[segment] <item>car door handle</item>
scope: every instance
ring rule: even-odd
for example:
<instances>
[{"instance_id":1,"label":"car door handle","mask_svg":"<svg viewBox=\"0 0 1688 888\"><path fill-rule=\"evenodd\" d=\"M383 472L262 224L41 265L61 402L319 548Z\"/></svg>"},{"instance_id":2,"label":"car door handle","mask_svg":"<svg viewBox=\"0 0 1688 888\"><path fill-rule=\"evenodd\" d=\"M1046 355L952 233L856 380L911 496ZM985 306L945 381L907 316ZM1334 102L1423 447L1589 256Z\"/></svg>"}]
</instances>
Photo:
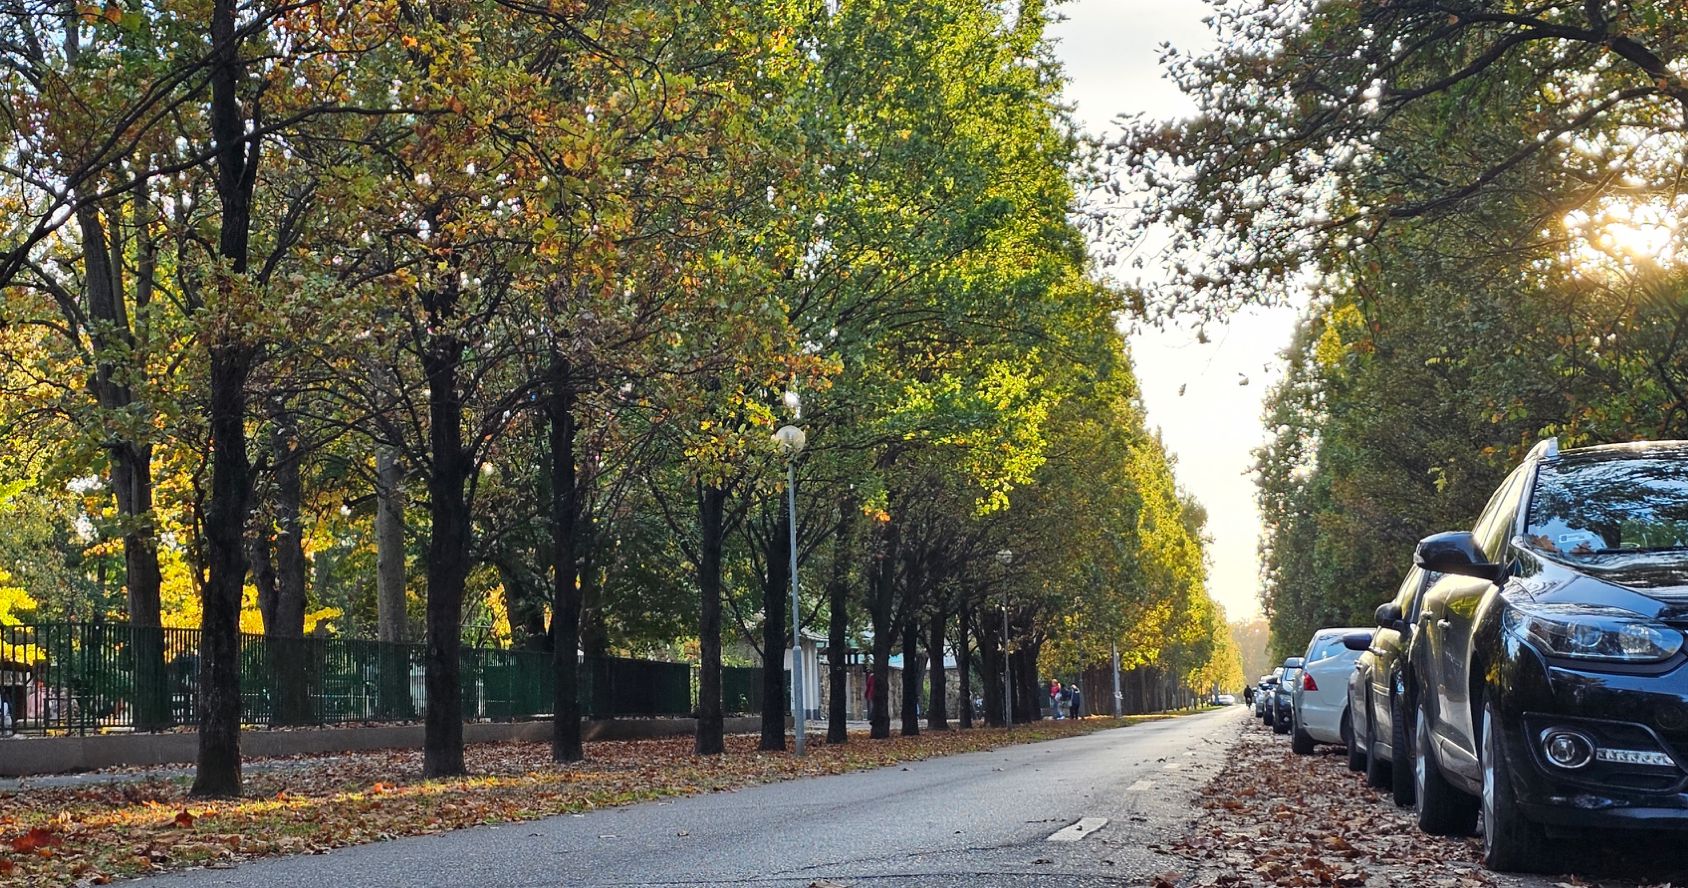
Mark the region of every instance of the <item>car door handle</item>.
<instances>
[{"instance_id":1,"label":"car door handle","mask_svg":"<svg viewBox=\"0 0 1688 888\"><path fill-rule=\"evenodd\" d=\"M1437 624L1438 628L1445 630L1450 629L1452 624L1448 619L1442 618L1444 619L1438 619Z\"/></svg>"}]
</instances>

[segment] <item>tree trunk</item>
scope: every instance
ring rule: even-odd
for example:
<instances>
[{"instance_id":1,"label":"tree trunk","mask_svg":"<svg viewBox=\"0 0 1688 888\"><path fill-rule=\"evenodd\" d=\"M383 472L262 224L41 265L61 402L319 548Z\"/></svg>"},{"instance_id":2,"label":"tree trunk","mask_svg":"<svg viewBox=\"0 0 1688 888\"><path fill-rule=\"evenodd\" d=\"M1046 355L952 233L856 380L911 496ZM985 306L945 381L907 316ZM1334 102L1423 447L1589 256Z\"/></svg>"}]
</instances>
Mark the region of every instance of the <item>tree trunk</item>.
<instances>
[{"instance_id":1,"label":"tree trunk","mask_svg":"<svg viewBox=\"0 0 1688 888\"><path fill-rule=\"evenodd\" d=\"M901 736L916 736L920 733L919 714L920 688L923 675L919 655L920 624L916 615L910 613L904 620L902 628L902 654L903 658L901 716Z\"/></svg>"},{"instance_id":2,"label":"tree trunk","mask_svg":"<svg viewBox=\"0 0 1688 888\"><path fill-rule=\"evenodd\" d=\"M551 357L548 413L552 487L553 597L552 637L554 669L554 725L552 751L554 762L577 762L584 758L579 697L579 625L581 600L578 579L577 520L579 513L575 453L576 425L574 391L569 360L554 352Z\"/></svg>"},{"instance_id":3,"label":"tree trunk","mask_svg":"<svg viewBox=\"0 0 1688 888\"><path fill-rule=\"evenodd\" d=\"M959 680L959 703L960 707L959 720L961 729L969 729L973 727L973 699L970 650L970 605L963 603L958 610L958 634L955 647Z\"/></svg>"},{"instance_id":4,"label":"tree trunk","mask_svg":"<svg viewBox=\"0 0 1688 888\"><path fill-rule=\"evenodd\" d=\"M834 554L828 589L829 620L828 631L828 677L829 687L827 744L841 744L848 741L847 727L849 699L848 678L848 601L850 589L848 563L851 536L856 510L855 504L847 499L841 506L842 513L834 544Z\"/></svg>"},{"instance_id":5,"label":"tree trunk","mask_svg":"<svg viewBox=\"0 0 1688 888\"><path fill-rule=\"evenodd\" d=\"M1035 648L1027 644L1015 650L1010 657L1014 675L1015 711L1015 722L1026 723L1038 721L1042 716L1042 710L1047 694L1047 688L1043 686L1037 674L1037 653Z\"/></svg>"},{"instance_id":6,"label":"tree trunk","mask_svg":"<svg viewBox=\"0 0 1688 888\"><path fill-rule=\"evenodd\" d=\"M220 205L219 255L226 266L216 272L217 303L209 340L209 423L212 454L211 490L204 514L207 576L202 605L199 690L200 718L196 772L192 793L197 796L236 796L242 789L240 738L239 612L246 571L244 532L253 489L245 437L246 404L245 387L255 356L255 348L246 341L237 320L241 303L252 298L247 288L251 204L260 141L247 142L238 89L245 76L236 29L237 0L213 0L210 26L212 42L210 126L216 149L216 190Z\"/></svg>"},{"instance_id":7,"label":"tree trunk","mask_svg":"<svg viewBox=\"0 0 1688 888\"><path fill-rule=\"evenodd\" d=\"M997 633L1000 629L993 619L976 633L981 661L981 677L984 683L982 690L985 704L985 722L987 726L1000 727L1008 724L1008 701L1004 695L1003 667L1005 662Z\"/></svg>"},{"instance_id":8,"label":"tree trunk","mask_svg":"<svg viewBox=\"0 0 1688 888\"><path fill-rule=\"evenodd\" d=\"M269 601L265 601L265 585L259 584L260 610L264 619L271 685L275 693L272 723L282 725L302 725L316 722L311 706L313 685L318 681L319 670L311 645L304 640L307 564L303 548L301 519L303 488L301 464L303 452L294 415L277 401L271 412L273 427L271 444L274 479L274 582L269 585Z\"/></svg>"},{"instance_id":9,"label":"tree trunk","mask_svg":"<svg viewBox=\"0 0 1688 888\"><path fill-rule=\"evenodd\" d=\"M464 774L461 669L461 618L468 567L470 520L465 487L470 470L469 457L462 440L463 405L458 376L465 344L451 329L456 297L448 282L444 291L434 291L425 298L432 328L421 357L427 381L431 464L428 481L431 526L428 550L425 661L427 702L424 720L424 775L431 778Z\"/></svg>"},{"instance_id":10,"label":"tree trunk","mask_svg":"<svg viewBox=\"0 0 1688 888\"><path fill-rule=\"evenodd\" d=\"M892 621L894 606L894 590L899 538L898 525L893 521L876 526L875 530L877 562L871 575L868 604L873 627L873 663L874 691L870 706L870 739L887 739L891 736L889 705L889 663L894 641Z\"/></svg>"},{"instance_id":11,"label":"tree trunk","mask_svg":"<svg viewBox=\"0 0 1688 888\"><path fill-rule=\"evenodd\" d=\"M585 655L593 657L608 657L610 646L604 608L603 572L599 566L594 548L599 544L590 511L583 508L578 517L577 526L581 550L579 578L581 606L580 633L580 647ZM585 480L582 485L583 489L588 487L590 480Z\"/></svg>"},{"instance_id":12,"label":"tree trunk","mask_svg":"<svg viewBox=\"0 0 1688 888\"><path fill-rule=\"evenodd\" d=\"M407 607L406 602L403 470L395 450L391 446L379 445L376 454L376 500L375 531L377 554L377 629L381 650L379 705L381 713L388 718L410 719L414 717L415 709L410 686L411 656L407 641Z\"/></svg>"},{"instance_id":13,"label":"tree trunk","mask_svg":"<svg viewBox=\"0 0 1688 888\"><path fill-rule=\"evenodd\" d=\"M700 602L699 636L700 658L696 730L693 752L699 755L717 755L724 752L724 725L722 693L722 553L724 537L726 490L701 484L698 493L700 541L698 571Z\"/></svg>"},{"instance_id":14,"label":"tree trunk","mask_svg":"<svg viewBox=\"0 0 1688 888\"><path fill-rule=\"evenodd\" d=\"M132 634L135 680L135 723L138 730L152 730L169 725L163 658L161 623L161 576L152 519L151 445L112 435L107 446L111 485L122 520L127 608ZM115 232L108 250L107 231L95 205L85 204L76 215L83 242L85 292L88 318L95 323L89 332L97 363L89 386L101 410L108 413L133 414L134 392L109 355L136 347L121 283L121 250ZM143 253L142 279L150 283L151 270ZM143 251L151 240L143 239Z\"/></svg>"},{"instance_id":15,"label":"tree trunk","mask_svg":"<svg viewBox=\"0 0 1688 888\"><path fill-rule=\"evenodd\" d=\"M781 503L775 529L765 545L766 573L763 591L763 623L762 638L764 705L761 717L761 737L758 749L765 751L782 751L786 749L785 732L785 716L797 694L797 688L791 687L789 698L783 697L788 683L784 660L787 638L785 605L791 579L789 566L790 552L789 543L790 513ZM794 668L789 674L795 680ZM793 657L801 652L793 650Z\"/></svg>"},{"instance_id":16,"label":"tree trunk","mask_svg":"<svg viewBox=\"0 0 1688 888\"><path fill-rule=\"evenodd\" d=\"M945 616L939 609L934 611L929 620L929 630L927 642L927 655L929 659L929 699L927 721L927 729L934 731L946 731L950 729L947 711L947 686L944 662L944 632Z\"/></svg>"}]
</instances>

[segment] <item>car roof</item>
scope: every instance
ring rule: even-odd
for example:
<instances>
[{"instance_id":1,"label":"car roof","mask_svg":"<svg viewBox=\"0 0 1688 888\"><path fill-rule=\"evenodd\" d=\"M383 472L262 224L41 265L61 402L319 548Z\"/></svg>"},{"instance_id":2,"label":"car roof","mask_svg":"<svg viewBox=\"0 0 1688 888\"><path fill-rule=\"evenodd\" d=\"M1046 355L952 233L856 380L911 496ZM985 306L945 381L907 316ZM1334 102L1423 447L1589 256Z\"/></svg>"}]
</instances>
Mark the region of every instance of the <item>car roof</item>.
<instances>
[{"instance_id":1,"label":"car roof","mask_svg":"<svg viewBox=\"0 0 1688 888\"><path fill-rule=\"evenodd\" d=\"M1560 451L1557 456L1548 458L1543 461L1558 463L1573 463L1640 457L1688 458L1688 440L1667 440L1663 441L1641 441L1590 446Z\"/></svg>"},{"instance_id":2,"label":"car roof","mask_svg":"<svg viewBox=\"0 0 1688 888\"><path fill-rule=\"evenodd\" d=\"M1374 632L1377 627L1348 627L1346 628L1322 628L1316 631L1313 635L1314 638L1322 638L1334 636L1341 636L1363 632Z\"/></svg>"}]
</instances>

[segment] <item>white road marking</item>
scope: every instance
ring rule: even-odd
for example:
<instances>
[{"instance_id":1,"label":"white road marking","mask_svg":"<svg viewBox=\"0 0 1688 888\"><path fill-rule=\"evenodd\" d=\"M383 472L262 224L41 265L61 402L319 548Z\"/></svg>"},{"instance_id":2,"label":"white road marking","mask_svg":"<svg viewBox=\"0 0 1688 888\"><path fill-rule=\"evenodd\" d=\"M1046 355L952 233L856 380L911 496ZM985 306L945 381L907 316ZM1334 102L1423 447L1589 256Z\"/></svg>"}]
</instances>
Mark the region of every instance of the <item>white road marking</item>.
<instances>
[{"instance_id":1,"label":"white road marking","mask_svg":"<svg viewBox=\"0 0 1688 888\"><path fill-rule=\"evenodd\" d=\"M1164 766L1164 770L1177 770L1182 768L1182 763L1174 762L1173 763L1169 763Z\"/></svg>"},{"instance_id":2,"label":"white road marking","mask_svg":"<svg viewBox=\"0 0 1688 888\"><path fill-rule=\"evenodd\" d=\"M1057 842L1076 842L1099 830L1108 822L1108 818L1094 817L1087 817L1048 836L1046 841Z\"/></svg>"},{"instance_id":3,"label":"white road marking","mask_svg":"<svg viewBox=\"0 0 1688 888\"><path fill-rule=\"evenodd\" d=\"M1153 786L1153 781L1148 779L1141 779L1128 787L1127 791L1145 791L1149 789Z\"/></svg>"}]
</instances>

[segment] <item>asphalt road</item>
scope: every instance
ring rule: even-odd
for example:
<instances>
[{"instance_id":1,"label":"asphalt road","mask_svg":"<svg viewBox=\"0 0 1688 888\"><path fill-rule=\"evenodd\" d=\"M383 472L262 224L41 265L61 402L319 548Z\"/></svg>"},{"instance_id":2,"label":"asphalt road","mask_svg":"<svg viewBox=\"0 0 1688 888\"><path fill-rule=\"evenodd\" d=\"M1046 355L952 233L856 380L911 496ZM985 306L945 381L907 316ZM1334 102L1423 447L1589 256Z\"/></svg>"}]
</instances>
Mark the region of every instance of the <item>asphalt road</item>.
<instances>
[{"instance_id":1,"label":"asphalt road","mask_svg":"<svg viewBox=\"0 0 1688 888\"><path fill-rule=\"evenodd\" d=\"M864 886L1037 886L1143 885L1150 876L1178 865L1148 847L1179 836L1193 811L1191 800L1218 766L1244 712L1236 708L1071 738L840 776L790 781L738 791L343 849L327 854L260 861L225 870L199 870L142 880L155 888L246 886L270 888L388 888L447 885L477 888L731 885L808 886L816 882Z\"/></svg>"}]
</instances>

